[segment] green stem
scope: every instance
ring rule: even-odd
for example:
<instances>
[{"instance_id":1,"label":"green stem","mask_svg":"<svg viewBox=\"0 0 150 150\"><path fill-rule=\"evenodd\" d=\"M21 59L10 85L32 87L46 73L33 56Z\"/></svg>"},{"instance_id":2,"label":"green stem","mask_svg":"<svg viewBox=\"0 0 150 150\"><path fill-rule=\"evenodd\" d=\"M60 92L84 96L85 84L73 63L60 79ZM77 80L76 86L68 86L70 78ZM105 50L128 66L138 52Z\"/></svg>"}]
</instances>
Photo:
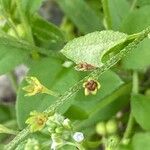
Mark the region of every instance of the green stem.
<instances>
[{"instance_id":1,"label":"green stem","mask_svg":"<svg viewBox=\"0 0 150 150\"><path fill-rule=\"evenodd\" d=\"M76 147L80 150L85 150L85 148L81 145L83 144L79 144L75 143L77 144L74 143L68 142L64 145L70 145Z\"/></svg>"},{"instance_id":2,"label":"green stem","mask_svg":"<svg viewBox=\"0 0 150 150\"><path fill-rule=\"evenodd\" d=\"M109 9L109 7L108 0L102 0L103 11L104 13L104 17L106 25L106 29L112 29L112 23L110 14Z\"/></svg>"},{"instance_id":3,"label":"green stem","mask_svg":"<svg viewBox=\"0 0 150 150\"><path fill-rule=\"evenodd\" d=\"M70 98L81 89L84 82L91 77L96 77L96 78L100 77L101 74L108 70L113 66L119 61L120 61L122 57L123 57L128 53L132 51L133 49L137 47L137 43L138 44L145 39L150 32L150 27L149 27L142 31L142 35L141 33L138 38L137 38L127 46L123 49L115 56L113 57L109 60L101 67L97 69L91 73L83 79L81 80L72 87L56 100L55 104L53 104L47 108L44 112L51 112L51 111L59 109L61 105L62 105ZM15 145L19 143L21 139L28 135L30 133L28 127L27 127L18 134L5 148L8 150L12 150L15 146Z\"/></svg>"},{"instance_id":4,"label":"green stem","mask_svg":"<svg viewBox=\"0 0 150 150\"><path fill-rule=\"evenodd\" d=\"M123 136L122 143L126 144L126 141L127 143L129 139L133 129L134 123L135 119L134 121L134 117L131 111L130 113L128 123L127 122L127 127ZM139 90L139 87L138 74L135 70L133 73L133 81L132 94L137 94Z\"/></svg>"},{"instance_id":5,"label":"green stem","mask_svg":"<svg viewBox=\"0 0 150 150\"><path fill-rule=\"evenodd\" d=\"M54 96L55 97L60 97L62 95L58 93L50 90L47 88L45 88L43 93Z\"/></svg>"},{"instance_id":6,"label":"green stem","mask_svg":"<svg viewBox=\"0 0 150 150\"><path fill-rule=\"evenodd\" d=\"M24 129L19 133L17 135L13 140L13 141L9 143L9 144L4 147L4 150L13 150L18 144L19 143L30 134L30 132L29 128L26 128Z\"/></svg>"}]
</instances>

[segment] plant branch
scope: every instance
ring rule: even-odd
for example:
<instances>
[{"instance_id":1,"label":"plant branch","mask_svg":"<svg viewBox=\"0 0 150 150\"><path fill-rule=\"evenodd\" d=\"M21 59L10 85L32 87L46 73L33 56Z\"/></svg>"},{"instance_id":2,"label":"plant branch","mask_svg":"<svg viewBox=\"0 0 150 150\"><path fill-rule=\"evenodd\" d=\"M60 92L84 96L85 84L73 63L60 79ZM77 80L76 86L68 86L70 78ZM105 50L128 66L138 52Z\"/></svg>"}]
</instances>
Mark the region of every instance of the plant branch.
<instances>
[{"instance_id":1,"label":"plant branch","mask_svg":"<svg viewBox=\"0 0 150 150\"><path fill-rule=\"evenodd\" d=\"M77 83L67 91L61 96L59 97L55 103L56 104L53 104L44 111L45 112L57 111L57 109L66 102L70 98L82 88L82 84L90 77L99 78L101 74L108 70L118 62L124 56L128 53L132 51L131 50L137 47L137 43L138 45L150 32L150 27L149 27L142 31L138 38L137 38L132 42L129 44L117 54L109 60L102 66L99 68L95 70L83 79ZM30 133L29 130L29 128L28 127L23 130L7 145L5 146L6 150L12 150L15 146L17 144Z\"/></svg>"}]
</instances>

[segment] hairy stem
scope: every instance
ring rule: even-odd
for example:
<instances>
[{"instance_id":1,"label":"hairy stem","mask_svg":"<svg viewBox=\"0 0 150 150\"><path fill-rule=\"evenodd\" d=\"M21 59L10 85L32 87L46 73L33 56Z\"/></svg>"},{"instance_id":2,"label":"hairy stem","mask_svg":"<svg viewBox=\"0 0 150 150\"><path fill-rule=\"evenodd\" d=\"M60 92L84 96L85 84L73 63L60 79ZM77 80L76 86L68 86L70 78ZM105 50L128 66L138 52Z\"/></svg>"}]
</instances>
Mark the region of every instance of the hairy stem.
<instances>
[{"instance_id":1,"label":"hairy stem","mask_svg":"<svg viewBox=\"0 0 150 150\"><path fill-rule=\"evenodd\" d=\"M150 27L149 27L142 31L141 33L138 38L137 38L127 46L123 49L115 56L113 57L109 60L101 67L97 69L91 73L83 79L77 83L67 91L61 96L57 99L58 100L44 111L44 112L48 112L56 110L67 101L77 92L82 88L82 84L90 77L99 78L100 75L109 69L116 64L119 60L133 49L137 47L137 43L138 45L150 32ZM19 143L22 138L24 138L30 133L28 127L27 127L18 134L5 148L8 150L12 150L15 146L15 145Z\"/></svg>"}]
</instances>

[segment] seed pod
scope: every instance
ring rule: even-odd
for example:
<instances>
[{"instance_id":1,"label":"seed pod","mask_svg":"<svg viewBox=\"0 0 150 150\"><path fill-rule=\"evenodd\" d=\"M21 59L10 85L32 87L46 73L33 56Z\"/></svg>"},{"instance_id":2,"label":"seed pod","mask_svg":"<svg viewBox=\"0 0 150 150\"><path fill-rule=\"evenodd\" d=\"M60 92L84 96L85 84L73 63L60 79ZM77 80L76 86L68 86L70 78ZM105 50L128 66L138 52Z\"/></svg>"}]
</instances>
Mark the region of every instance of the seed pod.
<instances>
[{"instance_id":1,"label":"seed pod","mask_svg":"<svg viewBox=\"0 0 150 150\"><path fill-rule=\"evenodd\" d=\"M117 122L113 119L111 120L109 120L106 124L106 130L108 134L113 134L117 132L117 127L118 129L117 124Z\"/></svg>"},{"instance_id":2,"label":"seed pod","mask_svg":"<svg viewBox=\"0 0 150 150\"><path fill-rule=\"evenodd\" d=\"M101 122L97 124L96 127L96 131L98 134L103 136L106 135L106 126L104 122Z\"/></svg>"}]
</instances>

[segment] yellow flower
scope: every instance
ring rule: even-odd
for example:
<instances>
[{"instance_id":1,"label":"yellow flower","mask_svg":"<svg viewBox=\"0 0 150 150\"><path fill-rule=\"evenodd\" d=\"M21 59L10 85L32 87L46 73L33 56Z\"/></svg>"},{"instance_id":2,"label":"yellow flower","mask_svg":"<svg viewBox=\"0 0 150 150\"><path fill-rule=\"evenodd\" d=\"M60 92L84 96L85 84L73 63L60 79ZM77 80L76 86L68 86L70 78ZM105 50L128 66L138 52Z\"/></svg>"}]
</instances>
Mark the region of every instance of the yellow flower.
<instances>
[{"instance_id":1,"label":"yellow flower","mask_svg":"<svg viewBox=\"0 0 150 150\"><path fill-rule=\"evenodd\" d=\"M30 113L30 117L27 119L25 123L29 125L30 127L30 131L32 132L41 131L44 127L48 119L48 114L43 112L43 113L35 111L34 111Z\"/></svg>"},{"instance_id":2,"label":"yellow flower","mask_svg":"<svg viewBox=\"0 0 150 150\"><path fill-rule=\"evenodd\" d=\"M85 90L84 91L84 92L86 96L90 94L95 95L97 92L99 88L100 90L101 85L100 84L97 80L90 78L85 82L84 81L83 86Z\"/></svg>"},{"instance_id":3,"label":"yellow flower","mask_svg":"<svg viewBox=\"0 0 150 150\"><path fill-rule=\"evenodd\" d=\"M24 96L32 96L38 93L43 93L45 91L45 87L40 83L36 77L26 77L26 81L30 84L22 89L28 93Z\"/></svg>"},{"instance_id":4,"label":"yellow flower","mask_svg":"<svg viewBox=\"0 0 150 150\"><path fill-rule=\"evenodd\" d=\"M39 93L43 93L48 94L53 96L58 97L61 95L57 93L50 90L40 83L38 79L35 77L26 77L26 81L27 81L29 85L27 85L27 86L22 88L23 90L27 92L28 93L24 95L27 96L31 96L35 95Z\"/></svg>"}]
</instances>

